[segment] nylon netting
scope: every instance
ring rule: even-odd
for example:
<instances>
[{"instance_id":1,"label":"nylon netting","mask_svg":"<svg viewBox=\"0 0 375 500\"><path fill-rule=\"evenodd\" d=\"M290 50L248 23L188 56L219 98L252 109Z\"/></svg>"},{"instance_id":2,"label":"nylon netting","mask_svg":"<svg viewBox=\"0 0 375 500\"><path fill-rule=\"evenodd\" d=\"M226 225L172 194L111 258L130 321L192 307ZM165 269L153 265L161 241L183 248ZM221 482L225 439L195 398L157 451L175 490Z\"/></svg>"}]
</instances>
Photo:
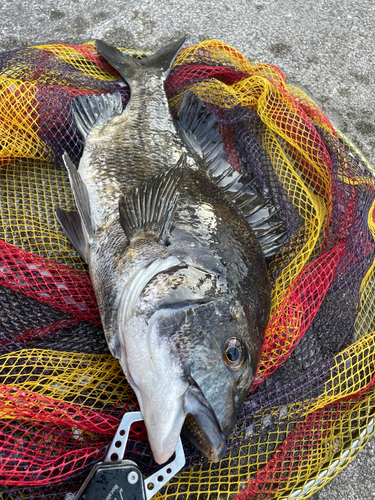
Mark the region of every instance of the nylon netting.
<instances>
[{"instance_id":1,"label":"nylon netting","mask_svg":"<svg viewBox=\"0 0 375 500\"><path fill-rule=\"evenodd\" d=\"M194 91L218 117L228 160L256 183L260 192L272 199L286 225L285 245L269 264L269 276L272 287L272 311L256 379L229 440L229 455L217 464L211 464L186 442L186 468L158 494L172 500L179 498L261 499L306 497L317 490L349 463L374 432L375 390L375 268L374 253L375 217L375 187L372 167L350 141L333 127L319 107L302 91L287 84L284 74L273 65L249 62L236 49L214 39L180 51L165 86L173 114L186 91ZM137 401L116 360L109 355L100 324L100 318L85 264L65 237L54 216L56 206L71 210L75 205L61 155L65 149L76 163L83 151L71 115L71 102L76 95L120 91L126 106L130 90L116 72L97 53L92 42L81 46L49 45L14 50L0 55L0 174L2 189L0 195L0 478L3 499L29 498L58 499L78 489L93 464L103 458L124 412L137 409ZM133 429L126 456L136 461L146 474L156 470L142 424ZM133 51L135 58L148 55Z\"/></svg>"}]
</instances>

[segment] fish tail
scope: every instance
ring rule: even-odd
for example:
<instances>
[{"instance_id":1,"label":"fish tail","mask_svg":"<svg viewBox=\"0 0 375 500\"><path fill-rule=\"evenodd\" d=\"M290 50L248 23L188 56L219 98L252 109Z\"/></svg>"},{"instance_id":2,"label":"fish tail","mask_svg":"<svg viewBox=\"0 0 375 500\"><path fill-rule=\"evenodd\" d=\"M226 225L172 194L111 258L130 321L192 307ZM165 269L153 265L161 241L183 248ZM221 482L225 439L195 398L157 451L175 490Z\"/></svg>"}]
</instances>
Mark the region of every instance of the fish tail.
<instances>
[{"instance_id":1,"label":"fish tail","mask_svg":"<svg viewBox=\"0 0 375 500\"><path fill-rule=\"evenodd\" d=\"M160 68L164 73L165 78L167 77L170 69L177 55L185 40L185 36L178 40L167 45L161 48L153 55L139 59L131 56L108 44L100 40L96 40L95 44L98 51L121 75L129 84L132 77L135 71L153 67L156 68Z\"/></svg>"}]
</instances>

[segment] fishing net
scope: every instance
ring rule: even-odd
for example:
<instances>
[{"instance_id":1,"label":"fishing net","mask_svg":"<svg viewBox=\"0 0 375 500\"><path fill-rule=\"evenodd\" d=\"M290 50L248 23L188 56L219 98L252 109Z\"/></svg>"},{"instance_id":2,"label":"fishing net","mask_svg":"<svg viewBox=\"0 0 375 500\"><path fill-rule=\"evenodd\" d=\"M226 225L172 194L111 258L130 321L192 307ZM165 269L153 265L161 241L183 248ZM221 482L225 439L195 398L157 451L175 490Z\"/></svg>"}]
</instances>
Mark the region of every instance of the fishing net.
<instances>
[{"instance_id":1,"label":"fishing net","mask_svg":"<svg viewBox=\"0 0 375 500\"><path fill-rule=\"evenodd\" d=\"M272 311L255 383L245 403L229 441L229 454L219 464L211 464L186 442L187 462L183 471L158 494L171 500L196 497L225 500L302 498L314 493L349 463L374 432L375 390L374 308L375 294L374 238L375 226L375 187L372 167L350 141L334 128L319 107L300 90L287 84L284 74L273 65L248 62L241 53L216 39L180 51L165 86L174 114L186 91L193 91L218 118L228 161L254 182L263 195L271 198L287 228L283 248L268 264L272 292ZM120 91L125 106L129 99L129 89L120 77L97 53L92 43L76 46L60 44L18 49L0 55L0 175L2 188L0 195L0 478L3 499L29 498L58 499L78 489L93 464L103 458L124 412L137 409L137 401L116 360L108 354L86 265L65 237L54 216L56 206L71 210L75 204L61 157L63 150L77 163L83 150L71 116L71 100L79 95ZM156 470L142 424L133 429L126 456L136 461L146 474ZM133 51L134 58L148 55Z\"/></svg>"}]
</instances>

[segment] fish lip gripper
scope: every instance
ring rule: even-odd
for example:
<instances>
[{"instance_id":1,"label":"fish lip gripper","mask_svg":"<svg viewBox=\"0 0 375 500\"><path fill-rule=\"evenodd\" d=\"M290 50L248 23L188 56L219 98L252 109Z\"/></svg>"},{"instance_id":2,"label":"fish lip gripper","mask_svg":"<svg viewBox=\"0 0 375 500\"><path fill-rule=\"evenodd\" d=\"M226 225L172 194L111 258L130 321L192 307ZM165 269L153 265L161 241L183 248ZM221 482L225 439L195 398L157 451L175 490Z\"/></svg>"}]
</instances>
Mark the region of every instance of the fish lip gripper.
<instances>
[{"instance_id":1,"label":"fish lip gripper","mask_svg":"<svg viewBox=\"0 0 375 500\"><path fill-rule=\"evenodd\" d=\"M123 459L131 425L135 422L144 420L140 412L128 412L123 417L110 446L104 460L95 465L77 493L65 495L65 500L125 500L129 499L136 500L149 500L185 465L185 456L180 438L175 453L175 459L144 480L141 470L134 461Z\"/></svg>"}]
</instances>

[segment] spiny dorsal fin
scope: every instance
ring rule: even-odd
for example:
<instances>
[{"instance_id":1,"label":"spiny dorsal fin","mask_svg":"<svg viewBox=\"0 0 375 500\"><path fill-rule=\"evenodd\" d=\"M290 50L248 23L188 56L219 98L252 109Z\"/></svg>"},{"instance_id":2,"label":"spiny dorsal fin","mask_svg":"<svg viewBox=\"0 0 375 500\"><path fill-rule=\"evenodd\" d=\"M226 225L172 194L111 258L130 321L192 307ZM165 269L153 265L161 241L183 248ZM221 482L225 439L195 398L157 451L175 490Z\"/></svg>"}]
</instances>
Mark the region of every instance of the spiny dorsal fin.
<instances>
[{"instance_id":1,"label":"spiny dorsal fin","mask_svg":"<svg viewBox=\"0 0 375 500\"><path fill-rule=\"evenodd\" d=\"M122 52L114 46L109 45L103 41L99 40L95 41L96 48L101 55L116 69L117 69L123 78L128 81L131 77L134 71L139 69L152 67L159 68L165 73L172 65L177 55L185 40L185 36L178 40L169 44L166 46L161 48L153 55L139 59L132 57L128 54Z\"/></svg>"},{"instance_id":2,"label":"spiny dorsal fin","mask_svg":"<svg viewBox=\"0 0 375 500\"><path fill-rule=\"evenodd\" d=\"M133 189L119 200L120 222L129 240L130 241L138 236L142 236L147 233L152 233L158 241L164 239L169 232L176 207L178 195L178 191L186 166L186 159L184 154L174 167Z\"/></svg>"},{"instance_id":3,"label":"spiny dorsal fin","mask_svg":"<svg viewBox=\"0 0 375 500\"><path fill-rule=\"evenodd\" d=\"M75 98L72 103L72 111L76 126L82 138L85 140L93 127L107 121L113 116L119 115L123 112L123 107L120 92L115 92L117 93L109 94L94 95L88 96L86 95Z\"/></svg>"},{"instance_id":4,"label":"spiny dorsal fin","mask_svg":"<svg viewBox=\"0 0 375 500\"><path fill-rule=\"evenodd\" d=\"M82 222L84 231L85 231L88 243L92 241L94 234L94 225L91 216L91 212L87 188L80 175L77 169L66 152L63 153L63 161L67 169L73 193L78 212Z\"/></svg>"},{"instance_id":5,"label":"spiny dorsal fin","mask_svg":"<svg viewBox=\"0 0 375 500\"><path fill-rule=\"evenodd\" d=\"M254 187L254 182L249 180L240 173L228 162L219 128L219 123L215 114L207 109L199 98L192 92L186 92L178 111L178 124L182 131L182 135L188 146L204 160L211 177L231 199L234 204L240 209L254 232L266 257L270 257L276 254L282 247L285 234L284 224L277 215L279 210L266 198L262 197Z\"/></svg>"}]
</instances>

